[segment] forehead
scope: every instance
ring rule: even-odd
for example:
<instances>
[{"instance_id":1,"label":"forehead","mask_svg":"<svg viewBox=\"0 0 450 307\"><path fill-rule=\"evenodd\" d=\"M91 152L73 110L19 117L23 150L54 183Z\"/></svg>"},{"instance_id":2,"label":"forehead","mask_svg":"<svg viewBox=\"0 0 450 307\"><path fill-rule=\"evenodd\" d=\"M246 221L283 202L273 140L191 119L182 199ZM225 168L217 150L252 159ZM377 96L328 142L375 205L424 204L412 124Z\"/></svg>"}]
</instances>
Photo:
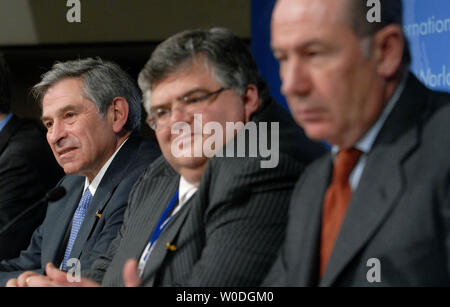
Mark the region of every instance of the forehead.
<instances>
[{"instance_id":1,"label":"forehead","mask_svg":"<svg viewBox=\"0 0 450 307\"><path fill-rule=\"evenodd\" d=\"M169 74L163 79L153 86L151 93L151 101L153 105L163 104L180 97L188 93L193 90L199 89L200 90L216 90L220 84L214 75L213 67L204 58L200 56L184 63L177 69Z\"/></svg>"},{"instance_id":2,"label":"forehead","mask_svg":"<svg viewBox=\"0 0 450 307\"><path fill-rule=\"evenodd\" d=\"M277 21L286 21L307 22L330 23L340 22L344 20L345 12L350 8L348 0L278 0L275 6L272 18Z\"/></svg>"},{"instance_id":3,"label":"forehead","mask_svg":"<svg viewBox=\"0 0 450 307\"><path fill-rule=\"evenodd\" d=\"M289 37L292 42L295 38L306 37L317 32L329 32L343 27L350 28L346 12L348 11L349 5L347 0L278 0L274 9L271 22L272 32L272 42L277 41L278 36Z\"/></svg>"},{"instance_id":4,"label":"forehead","mask_svg":"<svg viewBox=\"0 0 450 307\"><path fill-rule=\"evenodd\" d=\"M90 107L90 105L95 106L93 102L83 96L83 82L78 79L65 79L58 82L49 88L46 92L43 98L42 103L42 109L43 117L49 116L51 114L59 110L64 109L70 106L75 107Z\"/></svg>"}]
</instances>

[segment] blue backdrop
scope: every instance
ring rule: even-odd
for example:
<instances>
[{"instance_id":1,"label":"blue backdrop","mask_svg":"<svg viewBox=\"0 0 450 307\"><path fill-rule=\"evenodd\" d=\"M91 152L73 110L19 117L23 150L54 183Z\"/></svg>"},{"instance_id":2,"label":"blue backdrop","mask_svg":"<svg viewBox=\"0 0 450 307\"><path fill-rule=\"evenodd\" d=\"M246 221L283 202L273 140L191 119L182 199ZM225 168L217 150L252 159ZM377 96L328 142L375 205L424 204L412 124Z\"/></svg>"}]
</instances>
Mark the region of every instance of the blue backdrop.
<instances>
[{"instance_id":1,"label":"blue backdrop","mask_svg":"<svg viewBox=\"0 0 450 307\"><path fill-rule=\"evenodd\" d=\"M418 78L430 88L437 89L450 92L450 0L404 0L404 31L408 38L413 59L411 69ZM269 84L273 97L287 108L285 99L280 93L280 81L278 71L278 65L273 56L270 49L270 19L275 0L252 0L251 32L252 36L252 49L262 75Z\"/></svg>"}]
</instances>

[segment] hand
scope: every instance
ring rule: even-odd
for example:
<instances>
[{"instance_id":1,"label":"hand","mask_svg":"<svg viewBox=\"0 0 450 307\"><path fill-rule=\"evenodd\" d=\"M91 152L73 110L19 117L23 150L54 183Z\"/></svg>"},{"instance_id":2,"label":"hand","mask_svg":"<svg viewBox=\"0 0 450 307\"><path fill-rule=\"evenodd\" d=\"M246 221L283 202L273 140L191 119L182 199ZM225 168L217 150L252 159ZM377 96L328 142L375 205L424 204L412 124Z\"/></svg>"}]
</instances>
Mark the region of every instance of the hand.
<instances>
[{"instance_id":1,"label":"hand","mask_svg":"<svg viewBox=\"0 0 450 307\"><path fill-rule=\"evenodd\" d=\"M69 282L67 276L67 272L62 271L56 268L51 262L46 265L46 271L47 277L52 281L48 286L65 287L100 287L101 285L97 283L86 278L81 278L80 281L74 282ZM30 286L34 285L34 276L32 280L31 277L28 281ZM37 284L37 286L43 286L38 284Z\"/></svg>"},{"instance_id":2,"label":"hand","mask_svg":"<svg viewBox=\"0 0 450 307\"><path fill-rule=\"evenodd\" d=\"M99 287L100 285L90 280L85 278L81 278L80 282L69 282L67 278L67 272L62 271L54 267L53 263L48 263L46 267L46 272L47 276L41 275L34 272L27 271L22 274L16 279L12 279L7 282L6 286L9 287Z\"/></svg>"},{"instance_id":3,"label":"hand","mask_svg":"<svg viewBox=\"0 0 450 307\"><path fill-rule=\"evenodd\" d=\"M133 259L130 259L125 263L123 271L123 276L124 282L126 287L136 287L140 286L142 281L138 273L138 264L137 260Z\"/></svg>"},{"instance_id":4,"label":"hand","mask_svg":"<svg viewBox=\"0 0 450 307\"><path fill-rule=\"evenodd\" d=\"M45 283L49 282L48 278L37 273L29 271L27 271L16 277L18 278L11 279L7 282L6 287L27 287L29 286L28 282L33 278L33 279L38 278L39 282L44 286Z\"/></svg>"}]
</instances>

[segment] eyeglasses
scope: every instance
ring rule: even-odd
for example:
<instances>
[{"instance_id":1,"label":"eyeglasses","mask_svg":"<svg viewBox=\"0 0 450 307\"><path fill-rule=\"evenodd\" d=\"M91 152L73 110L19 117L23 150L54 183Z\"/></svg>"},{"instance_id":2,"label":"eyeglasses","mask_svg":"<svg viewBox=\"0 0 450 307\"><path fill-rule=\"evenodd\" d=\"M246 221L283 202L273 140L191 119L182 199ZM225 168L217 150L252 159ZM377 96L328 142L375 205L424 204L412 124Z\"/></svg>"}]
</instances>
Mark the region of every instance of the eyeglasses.
<instances>
[{"instance_id":1,"label":"eyeglasses","mask_svg":"<svg viewBox=\"0 0 450 307\"><path fill-rule=\"evenodd\" d=\"M228 89L223 87L215 91L208 93L203 92L205 91L197 91L184 96L177 99L179 104L178 108L182 113L191 114L201 113L208 103L213 102L221 92ZM148 123L150 127L154 130L165 127L170 121L172 110L172 106L168 105L163 105L161 106L155 106L150 109Z\"/></svg>"}]
</instances>

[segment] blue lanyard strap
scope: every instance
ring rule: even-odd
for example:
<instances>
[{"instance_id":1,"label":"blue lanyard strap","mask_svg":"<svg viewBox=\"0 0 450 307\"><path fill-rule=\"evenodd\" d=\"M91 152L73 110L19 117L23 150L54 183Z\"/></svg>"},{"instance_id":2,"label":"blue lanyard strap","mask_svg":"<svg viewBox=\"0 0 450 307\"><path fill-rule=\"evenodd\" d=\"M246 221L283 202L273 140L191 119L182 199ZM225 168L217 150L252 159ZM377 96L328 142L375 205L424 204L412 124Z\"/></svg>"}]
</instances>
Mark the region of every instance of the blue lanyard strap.
<instances>
[{"instance_id":1,"label":"blue lanyard strap","mask_svg":"<svg viewBox=\"0 0 450 307\"><path fill-rule=\"evenodd\" d=\"M167 217L172 210L175 204L177 203L178 199L178 189L170 202L161 216L157 225L155 228L150 240L150 248L158 238L168 223L165 223Z\"/></svg>"}]
</instances>

